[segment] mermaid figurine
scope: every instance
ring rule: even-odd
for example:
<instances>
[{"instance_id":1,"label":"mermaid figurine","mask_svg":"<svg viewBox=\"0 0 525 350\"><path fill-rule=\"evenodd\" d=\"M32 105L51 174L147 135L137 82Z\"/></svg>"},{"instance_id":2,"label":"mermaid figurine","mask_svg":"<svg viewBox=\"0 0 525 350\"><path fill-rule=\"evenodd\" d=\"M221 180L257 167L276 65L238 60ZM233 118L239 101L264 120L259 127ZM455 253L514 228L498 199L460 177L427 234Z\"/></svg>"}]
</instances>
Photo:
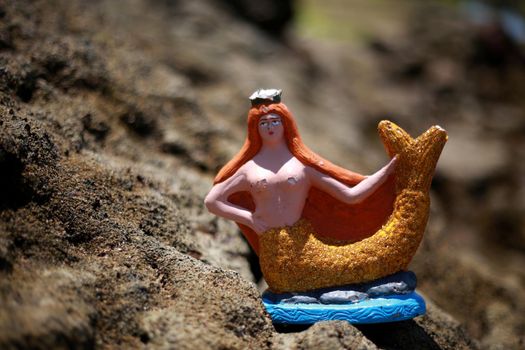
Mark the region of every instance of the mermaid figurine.
<instances>
[{"instance_id":1,"label":"mermaid figurine","mask_svg":"<svg viewBox=\"0 0 525 350\"><path fill-rule=\"evenodd\" d=\"M406 270L422 239L429 213L429 188L436 164L447 137L446 132L436 125L414 140L403 129L388 121L379 122L378 130L391 161L371 176L364 176L333 164L310 150L302 141L292 114L281 101L281 89L257 90L250 98L252 105L248 115L248 135L240 152L220 170L214 181L214 185L204 201L208 210L216 215L235 221L258 256L262 272L271 292L296 294L340 286L365 284Z\"/></svg>"}]
</instances>

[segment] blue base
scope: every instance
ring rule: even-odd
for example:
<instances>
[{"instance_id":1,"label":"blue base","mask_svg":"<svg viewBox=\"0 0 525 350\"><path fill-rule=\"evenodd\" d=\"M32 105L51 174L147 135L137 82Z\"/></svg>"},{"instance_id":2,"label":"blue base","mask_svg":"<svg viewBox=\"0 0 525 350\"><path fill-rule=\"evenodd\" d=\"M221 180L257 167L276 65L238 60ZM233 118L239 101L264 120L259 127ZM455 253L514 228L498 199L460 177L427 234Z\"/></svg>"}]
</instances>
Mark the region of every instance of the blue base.
<instances>
[{"instance_id":1,"label":"blue base","mask_svg":"<svg viewBox=\"0 0 525 350\"><path fill-rule=\"evenodd\" d=\"M422 315L426 312L426 307L424 299L414 291L408 294L392 295L364 300L353 304L297 304L275 303L268 298L263 297L263 302L274 323L283 324L312 324L316 322L330 320L345 320L353 324L363 324L393 322L411 319L417 316Z\"/></svg>"}]
</instances>

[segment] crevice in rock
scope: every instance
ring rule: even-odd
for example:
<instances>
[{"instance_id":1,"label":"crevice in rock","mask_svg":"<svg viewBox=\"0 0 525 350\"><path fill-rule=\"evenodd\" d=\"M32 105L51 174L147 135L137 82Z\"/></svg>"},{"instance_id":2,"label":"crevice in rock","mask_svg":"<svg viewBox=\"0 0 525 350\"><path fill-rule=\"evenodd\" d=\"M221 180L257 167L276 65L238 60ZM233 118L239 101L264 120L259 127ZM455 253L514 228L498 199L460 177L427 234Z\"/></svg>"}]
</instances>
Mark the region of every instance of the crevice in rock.
<instances>
[{"instance_id":1,"label":"crevice in rock","mask_svg":"<svg viewBox=\"0 0 525 350\"><path fill-rule=\"evenodd\" d=\"M308 325L301 325L295 324L297 325L291 324L274 324L275 331L278 333L284 333L282 334L293 333L297 333L305 331L311 327L312 325L306 324Z\"/></svg>"},{"instance_id":2,"label":"crevice in rock","mask_svg":"<svg viewBox=\"0 0 525 350\"><path fill-rule=\"evenodd\" d=\"M263 277L259 261L259 258L253 249L250 246L249 253L246 255L246 259L250 267L251 272L254 277L254 282L258 283ZM249 247L249 244L244 235L241 235L243 239Z\"/></svg>"},{"instance_id":3,"label":"crevice in rock","mask_svg":"<svg viewBox=\"0 0 525 350\"><path fill-rule=\"evenodd\" d=\"M12 273L13 267L12 262L7 259L7 258L0 256L0 272Z\"/></svg>"},{"instance_id":4,"label":"crevice in rock","mask_svg":"<svg viewBox=\"0 0 525 350\"><path fill-rule=\"evenodd\" d=\"M441 348L424 329L413 320L408 320L406 321L376 324L371 324L355 325L366 337L381 349L399 349L403 348L412 349L441 349Z\"/></svg>"},{"instance_id":5,"label":"crevice in rock","mask_svg":"<svg viewBox=\"0 0 525 350\"><path fill-rule=\"evenodd\" d=\"M120 116L121 122L125 124L128 129L132 131L138 135L144 137L149 136L154 133L157 128L156 121L151 117L145 114L141 111L135 109L131 109Z\"/></svg>"},{"instance_id":6,"label":"crevice in rock","mask_svg":"<svg viewBox=\"0 0 525 350\"><path fill-rule=\"evenodd\" d=\"M0 211L11 209L17 209L24 206L33 200L36 196L33 190L24 180L23 173L25 166L18 158L11 154L6 152L0 147L0 174L0 187L2 194L0 197Z\"/></svg>"},{"instance_id":7,"label":"crevice in rock","mask_svg":"<svg viewBox=\"0 0 525 350\"><path fill-rule=\"evenodd\" d=\"M91 113L87 113L87 114L83 116L81 120L84 128L86 131L93 135L96 141L100 142L104 140L108 134L110 130L109 126L103 121L99 121L95 119Z\"/></svg>"},{"instance_id":8,"label":"crevice in rock","mask_svg":"<svg viewBox=\"0 0 525 350\"><path fill-rule=\"evenodd\" d=\"M140 341L144 344L148 344L150 340L150 338L148 334L146 333L141 333L139 339L140 337Z\"/></svg>"},{"instance_id":9,"label":"crevice in rock","mask_svg":"<svg viewBox=\"0 0 525 350\"><path fill-rule=\"evenodd\" d=\"M273 38L282 39L288 26L294 18L295 12L294 1L283 1L267 0L263 1L233 0L228 1L217 1L223 4L240 18L254 25Z\"/></svg>"},{"instance_id":10,"label":"crevice in rock","mask_svg":"<svg viewBox=\"0 0 525 350\"><path fill-rule=\"evenodd\" d=\"M27 103L31 100L36 89L36 79L37 79L36 75L32 74L28 74L17 87L16 92L16 94L22 101Z\"/></svg>"}]
</instances>

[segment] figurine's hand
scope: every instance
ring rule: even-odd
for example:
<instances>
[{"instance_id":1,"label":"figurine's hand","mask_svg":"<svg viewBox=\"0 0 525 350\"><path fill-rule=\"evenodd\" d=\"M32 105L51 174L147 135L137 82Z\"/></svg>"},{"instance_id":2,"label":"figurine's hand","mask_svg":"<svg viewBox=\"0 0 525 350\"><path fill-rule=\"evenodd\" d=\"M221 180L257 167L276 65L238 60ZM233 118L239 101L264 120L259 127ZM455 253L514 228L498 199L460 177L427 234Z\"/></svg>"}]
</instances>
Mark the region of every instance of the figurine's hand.
<instances>
[{"instance_id":1,"label":"figurine's hand","mask_svg":"<svg viewBox=\"0 0 525 350\"><path fill-rule=\"evenodd\" d=\"M399 160L399 156L397 155L395 155L391 160L384 168L385 173L386 175L390 175L394 171Z\"/></svg>"},{"instance_id":2,"label":"figurine's hand","mask_svg":"<svg viewBox=\"0 0 525 350\"><path fill-rule=\"evenodd\" d=\"M257 217L253 217L252 219L251 228L259 235L263 233L269 229L269 227L264 221Z\"/></svg>"}]
</instances>

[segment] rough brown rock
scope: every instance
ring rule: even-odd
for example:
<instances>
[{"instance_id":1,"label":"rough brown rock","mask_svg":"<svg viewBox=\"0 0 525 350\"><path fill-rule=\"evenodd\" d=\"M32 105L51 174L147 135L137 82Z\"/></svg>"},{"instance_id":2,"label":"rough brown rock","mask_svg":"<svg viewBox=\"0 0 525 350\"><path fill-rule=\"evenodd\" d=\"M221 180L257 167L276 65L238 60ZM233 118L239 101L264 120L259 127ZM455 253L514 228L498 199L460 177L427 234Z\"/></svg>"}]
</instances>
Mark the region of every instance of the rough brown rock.
<instances>
[{"instance_id":1,"label":"rough brown rock","mask_svg":"<svg viewBox=\"0 0 525 350\"><path fill-rule=\"evenodd\" d=\"M340 349L371 350L378 349L374 344L361 333L358 329L344 321L327 321L317 323L306 330L296 333L282 334L276 335L275 349L321 349L319 350Z\"/></svg>"},{"instance_id":2,"label":"rough brown rock","mask_svg":"<svg viewBox=\"0 0 525 350\"><path fill-rule=\"evenodd\" d=\"M274 40L211 2L130 0L124 4L112 1L20 1L0 1L0 348L192 348L412 348L420 341L432 348L477 348L463 328L479 339L482 346L516 348L523 344L523 236L513 217L523 217L523 164L510 161L522 155L522 115L519 104L520 79L513 80L513 99L503 99L500 90L480 91L468 84L470 78L494 81L498 73L490 68L478 76L466 69L468 56L460 48L470 40L457 19L449 36L460 42L452 53L435 44L434 31L416 30L405 39L365 53L335 49L329 55L317 44L300 48ZM214 218L201 205L215 171L241 146L248 95L257 87L283 87L286 101L295 114L307 144L333 161L361 172L371 172L386 160L376 135L369 139L370 131L385 114L394 114L414 135L434 123L455 123L455 131L478 124L477 135L513 139L513 147L497 146L494 158L504 157L460 178L446 166L438 170L433 219L414 266L426 294L445 311L430 306L428 316L399 324L355 328L343 322L327 322L293 332L273 327L261 303L255 283L259 276L255 258L233 224ZM356 63L363 56L373 72L370 79L354 79L363 65L330 65L334 61ZM497 115L519 115L500 125L483 112L481 120L472 119L481 111L495 111ZM403 60L412 49L406 43L415 40L420 48L409 61ZM489 102L479 102L478 93L492 96ZM420 92L414 92L413 80L421 79ZM471 239L481 231L481 242ZM494 235L493 227L506 228ZM462 327L446 311L461 321Z\"/></svg>"}]
</instances>

